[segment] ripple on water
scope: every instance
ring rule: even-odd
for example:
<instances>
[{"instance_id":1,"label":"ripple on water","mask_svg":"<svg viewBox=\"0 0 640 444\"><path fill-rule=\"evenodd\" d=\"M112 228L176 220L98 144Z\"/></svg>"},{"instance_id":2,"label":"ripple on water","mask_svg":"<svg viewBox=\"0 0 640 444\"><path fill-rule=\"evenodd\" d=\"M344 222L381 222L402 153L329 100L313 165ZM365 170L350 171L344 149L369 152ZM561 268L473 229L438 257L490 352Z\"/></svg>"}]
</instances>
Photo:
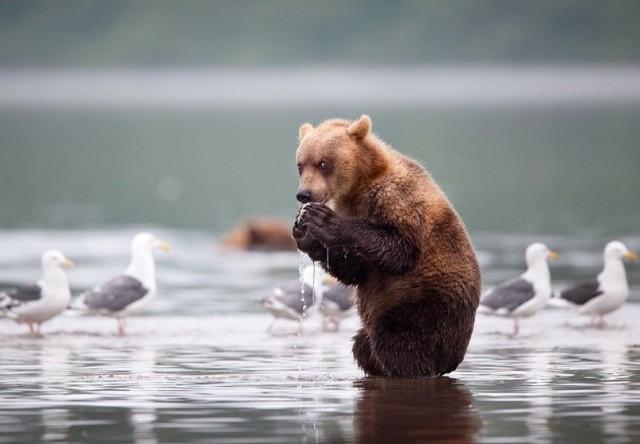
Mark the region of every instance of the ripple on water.
<instances>
[{"instance_id":1,"label":"ripple on water","mask_svg":"<svg viewBox=\"0 0 640 444\"><path fill-rule=\"evenodd\" d=\"M511 320L479 316L465 362L449 378L389 381L364 378L351 357L351 338L358 325L356 318L348 319L340 333L323 333L317 313L305 320L305 334L298 337L295 323L280 325L277 337L264 332L271 319L254 302L265 289L282 280L297 277L299 256L295 253L272 256L233 254L223 257L212 251L204 236L191 236L175 240L170 232L160 236L173 242L176 255L158 257L160 295L142 315L128 319L128 335L118 337L114 319L88 316L61 316L43 325L44 337L25 335L26 328L7 321L0 321L0 442L99 440L158 442L214 441L219 442L376 442L390 432L407 433L402 442L418 439L500 442L605 441L632 441L640 438L640 346L639 305L629 304L610 316L604 329L588 328L588 320L568 311L549 309L522 321L519 336L510 338ZM127 256L116 252L120 245L128 245L128 233L110 233L103 256L93 257L88 270L79 272L77 287L93 284L103 277L102 260L114 271ZM518 258L521 240L509 239L487 252L497 276L512 269L502 265L503 249ZM69 256L90 259L91 253L72 236L62 239ZM24 254L24 275L34 276L39 271ZM5 276L2 267L4 255L0 252L0 280Z\"/></svg>"}]
</instances>

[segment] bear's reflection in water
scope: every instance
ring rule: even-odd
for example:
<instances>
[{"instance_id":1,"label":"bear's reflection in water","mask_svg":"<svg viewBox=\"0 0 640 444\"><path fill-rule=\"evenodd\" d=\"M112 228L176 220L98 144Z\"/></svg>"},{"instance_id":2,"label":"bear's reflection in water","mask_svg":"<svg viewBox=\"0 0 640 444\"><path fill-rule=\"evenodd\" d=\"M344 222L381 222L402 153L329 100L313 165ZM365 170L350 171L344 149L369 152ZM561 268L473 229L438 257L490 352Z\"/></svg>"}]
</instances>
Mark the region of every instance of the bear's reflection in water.
<instances>
[{"instance_id":1,"label":"bear's reflection in water","mask_svg":"<svg viewBox=\"0 0 640 444\"><path fill-rule=\"evenodd\" d=\"M455 442L459 443L476 442L482 424L471 395L462 382L446 377L432 378L401 379L389 378L368 378L357 381L353 384L360 389L360 398L357 402L354 421L355 432L359 443L393 443Z\"/></svg>"}]
</instances>

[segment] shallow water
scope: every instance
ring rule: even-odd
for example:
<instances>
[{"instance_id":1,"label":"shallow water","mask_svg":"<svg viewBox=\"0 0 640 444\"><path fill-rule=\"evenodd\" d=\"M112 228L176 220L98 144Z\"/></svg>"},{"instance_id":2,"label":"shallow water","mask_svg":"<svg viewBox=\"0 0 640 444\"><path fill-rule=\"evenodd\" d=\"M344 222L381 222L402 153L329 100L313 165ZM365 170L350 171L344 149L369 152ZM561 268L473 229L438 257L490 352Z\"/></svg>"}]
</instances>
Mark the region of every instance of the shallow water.
<instances>
[{"instance_id":1,"label":"shallow water","mask_svg":"<svg viewBox=\"0 0 640 444\"><path fill-rule=\"evenodd\" d=\"M159 295L141 315L129 318L126 337L118 337L114 319L69 314L44 323L42 337L29 336L25 327L0 319L0 442L66 442L70 441L163 443L204 442L236 443L331 442L405 442L444 441L471 442L632 442L640 439L640 304L632 301L609 317L605 328L589 328L587 319L559 309L549 309L521 322L520 336L510 338L511 321L479 316L467 356L458 370L447 377L423 380L365 379L352 360L349 341L358 324L356 317L346 320L340 332L322 332L317 313L306 319L304 335L298 337L295 323L280 320L271 336L265 330L272 319L255 303L274 283L296 277L300 256L295 253L272 254L225 252L215 248L215 238L208 233L154 229L175 247L170 254L157 253ZM49 247L59 248L78 263L69 275L74 294L122 270L128 259L128 241L136 229L53 232L27 231L0 231L0 286L25 283L39 276L39 253ZM523 248L533 240L543 240L561 253L560 260L550 266L556 287L598 271L604 239L588 234L572 237L473 234L487 286L520 271ZM636 263L627 266L633 301L639 301L640 274ZM640 237L623 238L630 248L638 250Z\"/></svg>"}]
</instances>

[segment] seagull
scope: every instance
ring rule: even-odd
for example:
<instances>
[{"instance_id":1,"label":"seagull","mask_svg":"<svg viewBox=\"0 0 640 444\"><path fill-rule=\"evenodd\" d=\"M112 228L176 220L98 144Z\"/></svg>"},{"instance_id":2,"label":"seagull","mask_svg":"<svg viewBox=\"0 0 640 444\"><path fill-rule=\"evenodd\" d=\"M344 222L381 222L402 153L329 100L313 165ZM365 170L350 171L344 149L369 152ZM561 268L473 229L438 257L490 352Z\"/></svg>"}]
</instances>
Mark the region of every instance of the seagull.
<instances>
[{"instance_id":1,"label":"seagull","mask_svg":"<svg viewBox=\"0 0 640 444\"><path fill-rule=\"evenodd\" d=\"M118 323L118 331L121 336L125 333L125 320L127 316L139 310L156 296L156 285L155 264L152 250L159 249L166 252L170 251L170 245L157 239L154 235L144 232L134 236L131 245L131 261L124 274L116 277L81 294L74 302L73 307L97 314L115 317Z\"/></svg>"},{"instance_id":2,"label":"seagull","mask_svg":"<svg viewBox=\"0 0 640 444\"><path fill-rule=\"evenodd\" d=\"M636 253L627 249L623 243L618 241L611 241L604 248L604 268L596 278L578 284L564 290L554 298L555 305L563 305L577 309L578 313L597 317L596 325L604 326L604 315L616 310L628 299L629 291L623 260L626 259L635 261L637 257Z\"/></svg>"},{"instance_id":3,"label":"seagull","mask_svg":"<svg viewBox=\"0 0 640 444\"><path fill-rule=\"evenodd\" d=\"M261 306L271 313L274 318L267 328L267 332L271 333L274 325L278 319L286 319L298 321L298 334L302 334L303 330L302 322L308 315L309 310L314 306L314 301L322 297L321 270L315 270L314 265L309 265L305 267L302 276L302 281L299 279L293 279L282 283L271 289L271 292L259 302Z\"/></svg>"},{"instance_id":4,"label":"seagull","mask_svg":"<svg viewBox=\"0 0 640 444\"><path fill-rule=\"evenodd\" d=\"M546 258L557 259L557 253L549 249L544 243L533 243L526 248L525 257L528 269L519 276L503 283L484 294L480 302L479 313L508 317L514 318L514 328L512 336L516 336L519 331L518 318L531 316L544 307L551 295L550 274Z\"/></svg>"},{"instance_id":5,"label":"seagull","mask_svg":"<svg viewBox=\"0 0 640 444\"><path fill-rule=\"evenodd\" d=\"M7 290L0 292L0 316L6 316L15 320L19 323L27 323L32 334L39 334L41 324L64 311L71 301L71 295L66 274L63 268L72 268L75 264L58 250L49 250L44 252L41 259L42 267L42 276L35 284Z\"/></svg>"},{"instance_id":6,"label":"seagull","mask_svg":"<svg viewBox=\"0 0 640 444\"><path fill-rule=\"evenodd\" d=\"M324 280L325 285L323 286L321 302L319 304L319 310L323 317L323 329L328 331L328 325L333 324L335 332L339 330L341 319L349 316L353 314L354 308L352 295L353 291L351 287L346 286L338 282L334 277L328 275Z\"/></svg>"}]
</instances>

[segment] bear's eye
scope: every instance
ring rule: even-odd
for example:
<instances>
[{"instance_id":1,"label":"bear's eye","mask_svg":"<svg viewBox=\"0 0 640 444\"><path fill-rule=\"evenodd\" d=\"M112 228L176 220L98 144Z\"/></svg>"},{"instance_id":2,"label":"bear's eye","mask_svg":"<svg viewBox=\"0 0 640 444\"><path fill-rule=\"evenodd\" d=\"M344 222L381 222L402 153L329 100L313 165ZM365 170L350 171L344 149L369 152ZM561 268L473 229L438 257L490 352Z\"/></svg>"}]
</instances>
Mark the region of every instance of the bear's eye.
<instances>
[{"instance_id":1,"label":"bear's eye","mask_svg":"<svg viewBox=\"0 0 640 444\"><path fill-rule=\"evenodd\" d=\"M328 162L329 161L323 160L319 162L317 166L321 173L327 174L330 173L331 169L330 163Z\"/></svg>"},{"instance_id":2,"label":"bear's eye","mask_svg":"<svg viewBox=\"0 0 640 444\"><path fill-rule=\"evenodd\" d=\"M302 172L302 166L301 164L297 164L297 168L299 176Z\"/></svg>"}]
</instances>

